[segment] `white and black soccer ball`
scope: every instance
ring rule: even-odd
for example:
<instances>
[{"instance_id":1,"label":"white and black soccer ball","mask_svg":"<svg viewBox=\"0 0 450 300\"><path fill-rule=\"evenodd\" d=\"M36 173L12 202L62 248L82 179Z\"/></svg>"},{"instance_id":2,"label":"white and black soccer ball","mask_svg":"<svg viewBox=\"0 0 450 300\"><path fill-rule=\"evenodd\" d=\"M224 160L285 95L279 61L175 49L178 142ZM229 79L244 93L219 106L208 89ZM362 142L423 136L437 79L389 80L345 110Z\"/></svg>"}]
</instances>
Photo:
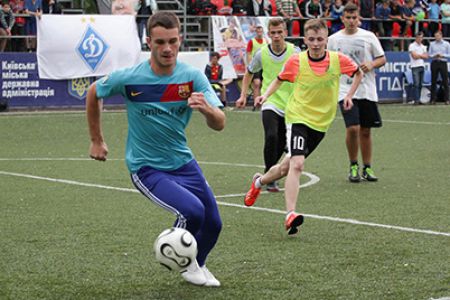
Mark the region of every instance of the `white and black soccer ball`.
<instances>
[{"instance_id":1,"label":"white and black soccer ball","mask_svg":"<svg viewBox=\"0 0 450 300\"><path fill-rule=\"evenodd\" d=\"M181 271L185 269L196 259L197 253L197 243L193 235L187 230L180 228L171 228L165 230L159 235L155 241L154 246L155 255L158 262L170 270Z\"/></svg>"}]
</instances>

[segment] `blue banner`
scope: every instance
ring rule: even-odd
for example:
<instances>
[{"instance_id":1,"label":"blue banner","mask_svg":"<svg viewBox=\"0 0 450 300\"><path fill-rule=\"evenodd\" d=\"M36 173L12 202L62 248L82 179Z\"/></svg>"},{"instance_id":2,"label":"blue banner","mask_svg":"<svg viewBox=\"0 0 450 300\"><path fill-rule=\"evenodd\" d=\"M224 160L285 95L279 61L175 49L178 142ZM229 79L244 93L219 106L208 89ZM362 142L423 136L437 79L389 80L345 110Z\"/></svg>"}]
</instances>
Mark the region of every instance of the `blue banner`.
<instances>
[{"instance_id":1,"label":"blue banner","mask_svg":"<svg viewBox=\"0 0 450 300\"><path fill-rule=\"evenodd\" d=\"M39 78L38 73L36 53L0 53L1 65L1 74L0 84L2 88L1 98L9 102L10 107L30 107L34 108L57 107L71 107L84 106L87 89L94 79L90 78L82 78L70 80L44 80ZM403 88L405 84L404 72L408 71L410 58L408 52L386 52L387 64L376 71L377 88L380 102L387 101L401 101ZM105 100L105 105L111 105L124 104L123 97L113 97ZM426 70L430 70L430 63L426 62ZM228 98L232 102L234 98L231 92Z\"/></svg>"},{"instance_id":2,"label":"blue banner","mask_svg":"<svg viewBox=\"0 0 450 300\"><path fill-rule=\"evenodd\" d=\"M85 100L88 87L93 82L93 78L81 78L70 80L48 80L40 79L38 75L37 59L35 53L0 53L1 67L0 65L1 75L0 81L1 91L1 99L8 101L10 107L30 107L34 108L57 107L72 107L85 106ZM105 100L104 105L110 105L123 104L124 100L120 97L113 97Z\"/></svg>"},{"instance_id":3,"label":"blue banner","mask_svg":"<svg viewBox=\"0 0 450 300\"><path fill-rule=\"evenodd\" d=\"M387 62L384 66L376 70L377 89L380 102L387 101L398 101L402 99L403 90L405 83L404 72L410 70L410 58L408 52L385 52ZM429 70L431 65L427 61L424 69Z\"/></svg>"}]
</instances>

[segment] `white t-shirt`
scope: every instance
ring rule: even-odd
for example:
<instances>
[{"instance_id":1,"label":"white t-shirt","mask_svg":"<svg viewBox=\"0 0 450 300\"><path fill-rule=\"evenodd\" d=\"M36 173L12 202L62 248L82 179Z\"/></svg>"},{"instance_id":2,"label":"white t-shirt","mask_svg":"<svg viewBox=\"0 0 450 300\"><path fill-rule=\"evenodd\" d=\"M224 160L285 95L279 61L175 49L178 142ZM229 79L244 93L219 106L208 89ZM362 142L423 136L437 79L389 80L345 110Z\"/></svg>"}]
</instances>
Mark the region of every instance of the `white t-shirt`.
<instances>
[{"instance_id":1,"label":"white t-shirt","mask_svg":"<svg viewBox=\"0 0 450 300\"><path fill-rule=\"evenodd\" d=\"M418 44L417 42L414 42L409 45L408 49L410 57L410 66L411 68L420 67L424 67L425 65L424 60L420 58L419 59L415 59L413 58L411 53L414 52L417 54L421 55L422 54L427 53L427 48L426 46L422 44Z\"/></svg>"},{"instance_id":2,"label":"white t-shirt","mask_svg":"<svg viewBox=\"0 0 450 300\"><path fill-rule=\"evenodd\" d=\"M328 50L340 51L350 57L359 65L366 61L373 61L374 59L385 55L381 44L376 36L372 32L359 28L358 28L357 32L351 35L345 34L343 29L330 36L328 40ZM375 73L375 69L365 74L353 98L360 99L365 99L377 102L378 98L376 86ZM346 75L342 75L340 82L339 100L342 101L347 94L351 86L353 79Z\"/></svg>"}]
</instances>

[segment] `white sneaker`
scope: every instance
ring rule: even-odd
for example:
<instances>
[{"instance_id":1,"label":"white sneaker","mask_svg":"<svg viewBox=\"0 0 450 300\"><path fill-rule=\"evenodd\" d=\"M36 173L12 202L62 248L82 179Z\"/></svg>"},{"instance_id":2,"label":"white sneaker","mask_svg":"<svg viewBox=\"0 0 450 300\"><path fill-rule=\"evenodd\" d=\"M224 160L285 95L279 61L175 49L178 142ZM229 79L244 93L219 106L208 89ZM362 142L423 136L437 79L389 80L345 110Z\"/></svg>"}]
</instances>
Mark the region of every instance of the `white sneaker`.
<instances>
[{"instance_id":1,"label":"white sneaker","mask_svg":"<svg viewBox=\"0 0 450 300\"><path fill-rule=\"evenodd\" d=\"M205 286L214 287L218 287L221 285L220 283L215 277L207 268L206 266L201 267L201 268L203 271L206 278L206 281Z\"/></svg>"},{"instance_id":2,"label":"white sneaker","mask_svg":"<svg viewBox=\"0 0 450 300\"><path fill-rule=\"evenodd\" d=\"M203 270L199 266L196 260L188 266L184 271L181 271L181 274L184 279L185 280L190 283L195 285L199 285L201 286L206 284L207 283L207 279Z\"/></svg>"}]
</instances>

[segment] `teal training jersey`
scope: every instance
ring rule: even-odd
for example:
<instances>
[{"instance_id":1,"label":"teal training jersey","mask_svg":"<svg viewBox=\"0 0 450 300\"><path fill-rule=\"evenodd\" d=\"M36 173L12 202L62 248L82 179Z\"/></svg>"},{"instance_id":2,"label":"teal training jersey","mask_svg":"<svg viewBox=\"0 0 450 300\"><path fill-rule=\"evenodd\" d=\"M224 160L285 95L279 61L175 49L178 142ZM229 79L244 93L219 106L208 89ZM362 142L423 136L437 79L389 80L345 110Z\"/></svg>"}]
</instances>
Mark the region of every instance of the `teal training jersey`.
<instances>
[{"instance_id":1,"label":"teal training jersey","mask_svg":"<svg viewBox=\"0 0 450 300\"><path fill-rule=\"evenodd\" d=\"M130 172L134 173L144 166L148 166L160 170L169 171L178 169L193 159L193 155L187 144L185 129L192 115L192 110L187 104L187 100L192 92L202 92L210 105L221 108L221 103L203 72L178 61L172 74L167 76L160 76L153 73L148 60L133 67L115 71L96 81L96 92L98 98L104 98L118 94L122 95L126 102L128 122L128 134L126 148L126 163Z\"/></svg>"}]
</instances>

